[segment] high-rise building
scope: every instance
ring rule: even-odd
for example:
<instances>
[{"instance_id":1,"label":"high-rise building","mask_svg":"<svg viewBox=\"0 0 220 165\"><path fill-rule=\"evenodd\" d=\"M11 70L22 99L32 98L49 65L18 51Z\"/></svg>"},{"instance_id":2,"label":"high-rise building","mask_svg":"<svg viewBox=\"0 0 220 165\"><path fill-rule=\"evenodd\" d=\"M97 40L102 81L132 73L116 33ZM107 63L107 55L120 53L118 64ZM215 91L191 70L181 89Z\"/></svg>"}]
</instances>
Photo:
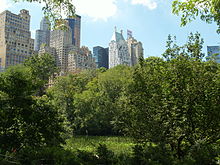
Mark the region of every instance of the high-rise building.
<instances>
[{"instance_id":1,"label":"high-rise building","mask_svg":"<svg viewBox=\"0 0 220 165\"><path fill-rule=\"evenodd\" d=\"M139 42L130 35L131 36L128 36L127 42L128 46L128 50L131 58L131 65L133 66L138 63L140 57L143 57L143 49L142 44L143 43Z\"/></svg>"},{"instance_id":2,"label":"high-rise building","mask_svg":"<svg viewBox=\"0 0 220 165\"><path fill-rule=\"evenodd\" d=\"M207 46L207 55L208 53L207 59L213 58L211 59L213 59L218 63L220 63L220 46Z\"/></svg>"},{"instance_id":3,"label":"high-rise building","mask_svg":"<svg viewBox=\"0 0 220 165\"><path fill-rule=\"evenodd\" d=\"M51 32L50 39L50 46L51 48L55 48L56 50L57 55L59 62L58 61L59 66L58 66L61 70L61 72L67 72L68 60L68 55L70 51L76 49L73 47L75 47L72 43L72 32L69 26L66 24L67 29L63 30L55 30Z\"/></svg>"},{"instance_id":4,"label":"high-rise building","mask_svg":"<svg viewBox=\"0 0 220 165\"><path fill-rule=\"evenodd\" d=\"M69 55L68 56L68 71L71 72L79 72L86 69L95 69L96 67L95 61L90 50L87 47L83 46L79 49L77 47L77 49L70 51Z\"/></svg>"},{"instance_id":5,"label":"high-rise building","mask_svg":"<svg viewBox=\"0 0 220 165\"><path fill-rule=\"evenodd\" d=\"M72 33L72 44L77 47L80 48L80 42L81 26L81 16L77 15L76 14L75 18L69 18L65 19L68 21L68 24Z\"/></svg>"},{"instance_id":6,"label":"high-rise building","mask_svg":"<svg viewBox=\"0 0 220 165\"><path fill-rule=\"evenodd\" d=\"M122 31L121 29L121 33L118 33L115 27L115 30L113 34L112 38L109 44L109 68L111 68L121 64L131 66L131 58L129 54L127 42L125 40L122 33Z\"/></svg>"},{"instance_id":7,"label":"high-rise building","mask_svg":"<svg viewBox=\"0 0 220 165\"><path fill-rule=\"evenodd\" d=\"M26 59L32 55L34 54L34 41L31 37L30 26L30 18L29 11L24 9L22 9L18 15L11 12L7 10L1 13L0 14L0 66L0 70L6 68L11 65L14 65L22 63Z\"/></svg>"},{"instance_id":8,"label":"high-rise building","mask_svg":"<svg viewBox=\"0 0 220 165\"><path fill-rule=\"evenodd\" d=\"M93 47L93 56L95 60L96 66L97 68L104 67L108 69L109 62L107 61L109 61L108 56L108 48L104 48L99 46L95 46L97 47Z\"/></svg>"},{"instance_id":9,"label":"high-rise building","mask_svg":"<svg viewBox=\"0 0 220 165\"><path fill-rule=\"evenodd\" d=\"M53 58L54 56L54 58L56 62L56 66L60 66L59 59L57 55L56 49L48 46L47 44L41 44L39 52L38 52L40 56L46 54L50 54Z\"/></svg>"},{"instance_id":10,"label":"high-rise building","mask_svg":"<svg viewBox=\"0 0 220 165\"><path fill-rule=\"evenodd\" d=\"M38 30L36 30L35 38L34 49L35 51L39 51L40 49L41 44L47 44L49 47L50 37L50 24L48 20L44 17L43 18L40 23L40 29Z\"/></svg>"}]
</instances>

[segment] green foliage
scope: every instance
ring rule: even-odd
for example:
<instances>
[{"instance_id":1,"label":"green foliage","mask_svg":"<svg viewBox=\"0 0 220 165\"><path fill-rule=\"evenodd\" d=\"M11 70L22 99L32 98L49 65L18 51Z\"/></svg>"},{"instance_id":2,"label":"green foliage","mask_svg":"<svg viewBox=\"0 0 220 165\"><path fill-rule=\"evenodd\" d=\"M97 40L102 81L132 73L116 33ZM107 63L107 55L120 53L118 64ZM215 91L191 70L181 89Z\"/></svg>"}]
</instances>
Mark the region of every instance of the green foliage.
<instances>
[{"instance_id":1,"label":"green foliage","mask_svg":"<svg viewBox=\"0 0 220 165\"><path fill-rule=\"evenodd\" d=\"M199 38L195 37L197 39L186 44L186 48L174 46L180 50L172 49L167 50L164 55L169 60L165 61L159 58L147 58L140 66L136 67L133 77L133 82L128 91L121 100L121 117L124 122L124 130L139 141L152 142L159 146L164 143L170 147L170 152L172 152L176 158L181 159L187 155L195 144L202 140L203 140L208 144L214 144L220 138L219 133L220 124L219 120L220 116L219 111L220 107L219 103L220 97L220 85L219 64L212 62L201 62L202 53L199 51L201 48ZM187 51L190 47L192 51Z\"/></svg>"},{"instance_id":2,"label":"green foliage","mask_svg":"<svg viewBox=\"0 0 220 165\"><path fill-rule=\"evenodd\" d=\"M150 57L146 59L140 59L140 64L134 67L120 66L107 70L103 69L86 71L76 74L72 74L55 79L54 86L46 90L46 86L49 79L56 71L54 59L48 55L31 57L24 65L20 65L9 68L4 73L0 73L0 154L6 157L0 159L0 164L17 162L21 164L71 164L70 162L77 164L86 164L90 165L97 164L165 164L216 164L220 154L219 148L220 116L220 65L213 61L203 62L202 46L203 42L198 33L190 35L186 44L179 47L170 35L167 39L167 49L163 55L165 59L157 57ZM139 145L134 147L132 156L130 155L133 144L131 141L125 142L119 138L112 142L113 137L103 141L103 137L98 137L98 141L87 137L82 140L76 137L66 140L67 144L63 145L65 149L59 147L63 142L63 135L73 135L73 134L96 135L117 135L126 134L135 139Z\"/></svg>"},{"instance_id":3,"label":"green foliage","mask_svg":"<svg viewBox=\"0 0 220 165\"><path fill-rule=\"evenodd\" d=\"M191 21L196 19L197 16L199 16L201 20L202 20L208 23L216 22L218 26L217 32L220 33L220 0L190 0L184 1L178 0L174 0L172 5L173 11L173 13L177 15L181 14L181 25L184 26Z\"/></svg>"},{"instance_id":4,"label":"green foliage","mask_svg":"<svg viewBox=\"0 0 220 165\"><path fill-rule=\"evenodd\" d=\"M108 150L106 145L99 144L99 145L96 152L97 152L97 156L99 160L99 164L103 164L108 165L117 163L116 162L114 156L114 152L110 150Z\"/></svg>"},{"instance_id":5,"label":"green foliage","mask_svg":"<svg viewBox=\"0 0 220 165\"><path fill-rule=\"evenodd\" d=\"M19 151L16 155L16 159L23 165L32 165L45 164L64 165L69 165L71 164L78 165L80 164L77 158L76 154L73 153L60 147L40 147L34 148L30 147L26 147Z\"/></svg>"},{"instance_id":6,"label":"green foliage","mask_svg":"<svg viewBox=\"0 0 220 165\"><path fill-rule=\"evenodd\" d=\"M168 36L168 38L165 52L162 55L165 59L169 61L169 60L174 59L180 56L185 57L183 58L188 58L196 60L201 60L204 56L205 55L202 51L204 41L201 37L201 36L197 31L195 34L191 33L190 34L188 37L188 39L187 43L182 46L178 46L176 42L176 38L174 35L173 39L171 35Z\"/></svg>"},{"instance_id":7,"label":"green foliage","mask_svg":"<svg viewBox=\"0 0 220 165\"><path fill-rule=\"evenodd\" d=\"M108 149L112 150L116 155L125 154L131 154L132 152L132 148L134 145L134 144L131 138L118 136L77 136L75 138L75 136L71 138L66 140L66 142L63 146L66 150L70 150L74 152L77 150L84 150L90 152L95 152L99 144L104 145L104 144L106 145Z\"/></svg>"},{"instance_id":8,"label":"green foliage","mask_svg":"<svg viewBox=\"0 0 220 165\"><path fill-rule=\"evenodd\" d=\"M64 15L68 18L69 17L74 17L75 15L75 9L74 5L73 5L71 0L12 0L15 2L29 2L31 3L36 2L42 4L44 4L44 7L42 7L42 10L49 21L50 22L55 26L53 27L57 26L57 27L61 25L57 24L57 20L59 20L64 19L62 15Z\"/></svg>"},{"instance_id":9,"label":"green foliage","mask_svg":"<svg viewBox=\"0 0 220 165\"><path fill-rule=\"evenodd\" d=\"M94 153L86 151L80 150L77 151L77 156L82 164L89 165L98 165L96 164L111 165L115 164L122 165L126 165L130 164L130 160L129 156L125 155L115 155L114 152L108 149L105 144L99 144L99 145Z\"/></svg>"},{"instance_id":10,"label":"green foliage","mask_svg":"<svg viewBox=\"0 0 220 165\"><path fill-rule=\"evenodd\" d=\"M39 88L33 83L33 79L31 68L17 65L8 69L4 72L0 74L0 128L0 139L1 143L0 148L0 152L4 154L4 153L9 152L9 153L17 151L27 146L32 146L32 147L44 145L58 145L63 141L60 137L62 130L62 121L59 115L46 96L38 97L35 95Z\"/></svg>"},{"instance_id":11,"label":"green foliage","mask_svg":"<svg viewBox=\"0 0 220 165\"><path fill-rule=\"evenodd\" d=\"M131 80L132 68L124 66L119 66L114 68L107 71L102 69L88 71L77 74L61 77L55 80L55 85L47 91L47 94L50 98L55 106L59 111L65 118L67 129L69 129L70 133L73 132L76 134L97 135L108 135L119 134L119 129L117 128L118 118L117 116L119 112L118 105L118 100L123 92L127 89L129 84Z\"/></svg>"},{"instance_id":12,"label":"green foliage","mask_svg":"<svg viewBox=\"0 0 220 165\"><path fill-rule=\"evenodd\" d=\"M49 54L44 54L42 55L36 55L32 56L28 59L25 61L24 65L30 68L33 78L37 79L48 82L49 78L55 73L59 70L57 69L56 65L55 58Z\"/></svg>"},{"instance_id":13,"label":"green foliage","mask_svg":"<svg viewBox=\"0 0 220 165\"><path fill-rule=\"evenodd\" d=\"M143 144L145 145L138 145L134 146L133 151L133 164L146 165L144 164L151 165L159 165L174 164L174 159L171 152L162 144L158 146L157 145L147 144L149 145Z\"/></svg>"},{"instance_id":14,"label":"green foliage","mask_svg":"<svg viewBox=\"0 0 220 165\"><path fill-rule=\"evenodd\" d=\"M52 87L47 90L47 94L50 99L52 103L63 117L65 120L66 135L71 135L73 134L73 130L75 123L75 119L76 117L75 112L76 110L74 102L76 93L77 94L83 92L86 88L87 83L90 81L100 73L98 72L102 72L102 69L101 71L97 70L92 70L88 71L85 71L78 74L72 74L65 76L59 77L55 79L55 83Z\"/></svg>"},{"instance_id":15,"label":"green foliage","mask_svg":"<svg viewBox=\"0 0 220 165\"><path fill-rule=\"evenodd\" d=\"M127 88L131 80L130 80L132 69L128 67L124 66L118 66L105 72L99 75L87 84L86 89L82 93L75 95L74 103L76 107L75 115L76 117L75 123L76 125L76 130L79 130L78 134L99 135L114 135L119 134L119 130L117 127L117 118L119 111L118 104L118 100L122 94Z\"/></svg>"},{"instance_id":16,"label":"green foliage","mask_svg":"<svg viewBox=\"0 0 220 165\"><path fill-rule=\"evenodd\" d=\"M41 55L36 55L32 56L28 59L25 61L24 66L28 67L30 71L30 75L32 79L32 84L36 86L39 90L38 90L36 95L42 96L45 92L46 87L50 78L53 78L54 75L58 70L56 66L55 60L54 57L48 54L45 54Z\"/></svg>"},{"instance_id":17,"label":"green foliage","mask_svg":"<svg viewBox=\"0 0 220 165\"><path fill-rule=\"evenodd\" d=\"M201 164L216 164L217 160L217 156L220 155L220 145L218 143L208 144L205 140L201 140L201 141L196 142L196 144L191 147L189 152L185 159L192 162L192 164L200 165Z\"/></svg>"}]
</instances>

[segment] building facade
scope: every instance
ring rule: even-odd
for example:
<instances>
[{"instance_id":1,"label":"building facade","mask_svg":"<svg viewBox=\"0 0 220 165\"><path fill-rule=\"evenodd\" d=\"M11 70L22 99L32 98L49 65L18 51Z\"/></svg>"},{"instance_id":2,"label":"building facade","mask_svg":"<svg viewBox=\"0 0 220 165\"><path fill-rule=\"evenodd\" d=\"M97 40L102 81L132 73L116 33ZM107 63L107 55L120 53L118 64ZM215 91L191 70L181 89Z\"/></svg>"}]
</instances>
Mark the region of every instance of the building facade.
<instances>
[{"instance_id":1,"label":"building facade","mask_svg":"<svg viewBox=\"0 0 220 165\"><path fill-rule=\"evenodd\" d=\"M77 15L76 14L75 18L68 18L66 19L68 23L68 27L69 26L72 33L72 44L77 47L80 48L80 43L81 27L81 16Z\"/></svg>"},{"instance_id":2,"label":"building facade","mask_svg":"<svg viewBox=\"0 0 220 165\"><path fill-rule=\"evenodd\" d=\"M40 49L41 44L45 44L49 45L50 41L50 24L48 20L44 17L43 18L40 23L40 29L38 30L36 30L35 38L34 49L35 51L39 51Z\"/></svg>"},{"instance_id":3,"label":"building facade","mask_svg":"<svg viewBox=\"0 0 220 165\"><path fill-rule=\"evenodd\" d=\"M104 67L107 69L108 69L109 65L109 56L108 58L109 54L109 49L107 48L105 48L98 46L94 47L93 48L93 56L95 60L96 66L97 68Z\"/></svg>"},{"instance_id":4,"label":"building facade","mask_svg":"<svg viewBox=\"0 0 220 165\"><path fill-rule=\"evenodd\" d=\"M54 56L54 58L56 62L56 66L60 66L59 59L57 55L56 49L48 46L47 44L41 44L40 49L38 53L40 56L46 54L50 54L53 58Z\"/></svg>"},{"instance_id":5,"label":"building facade","mask_svg":"<svg viewBox=\"0 0 220 165\"><path fill-rule=\"evenodd\" d=\"M207 46L207 55L208 53L207 59L212 58L218 63L220 63L220 46Z\"/></svg>"},{"instance_id":6,"label":"building facade","mask_svg":"<svg viewBox=\"0 0 220 165\"><path fill-rule=\"evenodd\" d=\"M57 54L58 66L60 68L61 72L67 72L68 62L68 55L70 51L75 49L74 47L76 46L72 45L72 32L69 26L67 25L66 24L67 28L66 30L55 30L51 32L50 39L50 46L51 48L55 48Z\"/></svg>"},{"instance_id":7,"label":"building facade","mask_svg":"<svg viewBox=\"0 0 220 165\"><path fill-rule=\"evenodd\" d=\"M124 38L122 32L120 33L116 31L116 27L111 40L109 44L109 68L112 68L118 65L126 65L131 66L131 58L129 54L128 47L127 43Z\"/></svg>"},{"instance_id":8,"label":"building facade","mask_svg":"<svg viewBox=\"0 0 220 165\"><path fill-rule=\"evenodd\" d=\"M64 20L64 22L66 29L64 30L55 30L51 32L50 39L50 49L54 48L56 52L56 56L58 67L59 67L61 71L61 76L64 72L64 74L68 72L75 72L80 70L87 69L95 68L95 64L90 50L86 47L81 47L80 49L80 26L80 16L76 17L79 19L78 21L71 19L66 19L66 23ZM78 26L77 24L76 22L78 22ZM77 33L74 31L78 31ZM79 30L74 30L77 29Z\"/></svg>"},{"instance_id":9,"label":"building facade","mask_svg":"<svg viewBox=\"0 0 220 165\"><path fill-rule=\"evenodd\" d=\"M133 66L137 64L139 60L140 57L143 57L143 49L142 44L143 43L139 42L131 36L128 36L127 42L128 48L129 53L131 58L131 65Z\"/></svg>"},{"instance_id":10,"label":"building facade","mask_svg":"<svg viewBox=\"0 0 220 165\"><path fill-rule=\"evenodd\" d=\"M79 72L86 69L95 69L96 67L95 61L90 50L88 49L89 48L84 46L79 49L78 48L74 50L70 51L68 58L68 71L74 73Z\"/></svg>"},{"instance_id":11,"label":"building facade","mask_svg":"<svg viewBox=\"0 0 220 165\"><path fill-rule=\"evenodd\" d=\"M18 64L23 63L25 59L26 59L34 54L34 41L31 37L30 26L30 18L29 11L24 9L22 9L18 15L6 10L6 11L0 13L0 66L0 70L3 70L9 66Z\"/></svg>"}]
</instances>

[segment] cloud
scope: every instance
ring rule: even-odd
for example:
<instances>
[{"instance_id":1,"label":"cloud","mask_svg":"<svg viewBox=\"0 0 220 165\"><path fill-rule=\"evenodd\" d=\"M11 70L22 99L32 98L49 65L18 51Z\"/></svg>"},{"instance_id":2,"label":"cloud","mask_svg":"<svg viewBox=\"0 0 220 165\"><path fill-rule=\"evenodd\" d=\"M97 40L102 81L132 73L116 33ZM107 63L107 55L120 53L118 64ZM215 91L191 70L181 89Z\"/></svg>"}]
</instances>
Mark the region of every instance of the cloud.
<instances>
[{"instance_id":1,"label":"cloud","mask_svg":"<svg viewBox=\"0 0 220 165\"><path fill-rule=\"evenodd\" d=\"M76 13L80 15L88 16L94 19L95 20L102 19L100 20L105 20L105 21L109 18L115 15L117 11L117 9L116 0L72 0L74 5L76 8Z\"/></svg>"},{"instance_id":2,"label":"cloud","mask_svg":"<svg viewBox=\"0 0 220 165\"><path fill-rule=\"evenodd\" d=\"M158 8L157 7L157 2L154 0L132 0L131 3L131 4L136 5L142 5L146 7L151 10Z\"/></svg>"},{"instance_id":3,"label":"cloud","mask_svg":"<svg viewBox=\"0 0 220 165\"><path fill-rule=\"evenodd\" d=\"M2 12L11 6L11 4L6 0L0 0L0 12Z\"/></svg>"}]
</instances>

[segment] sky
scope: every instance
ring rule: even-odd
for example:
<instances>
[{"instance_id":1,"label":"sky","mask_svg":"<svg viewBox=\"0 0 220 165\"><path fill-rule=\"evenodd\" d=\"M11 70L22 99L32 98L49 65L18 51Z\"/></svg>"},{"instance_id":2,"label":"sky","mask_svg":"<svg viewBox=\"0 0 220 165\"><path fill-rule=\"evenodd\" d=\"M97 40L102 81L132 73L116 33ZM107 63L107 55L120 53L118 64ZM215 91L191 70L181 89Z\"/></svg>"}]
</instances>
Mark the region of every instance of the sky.
<instances>
[{"instance_id":1,"label":"sky","mask_svg":"<svg viewBox=\"0 0 220 165\"><path fill-rule=\"evenodd\" d=\"M111 38L114 31L114 27L116 26L118 31L123 30L124 38L127 38L127 29L131 30L135 39L142 42L144 50L144 57L155 56L160 56L165 51L167 38L169 34L177 37L177 42L180 46L187 42L187 36L192 32L199 32L204 40L203 52L207 54L207 46L211 46L220 45L220 36L216 32L217 27L216 23L208 24L198 19L184 27L180 27L180 17L176 16L172 14L172 0L72 0L76 8L76 14L81 15L81 45L89 47L91 51L94 46L108 47ZM29 10L31 17L31 25L30 29L32 33L32 38L35 38L35 32L40 26L40 21L43 16L41 9L43 4L22 2L14 3L13 0L0 0L0 12L8 10L14 13L18 14L21 9L25 9Z\"/></svg>"}]
</instances>

